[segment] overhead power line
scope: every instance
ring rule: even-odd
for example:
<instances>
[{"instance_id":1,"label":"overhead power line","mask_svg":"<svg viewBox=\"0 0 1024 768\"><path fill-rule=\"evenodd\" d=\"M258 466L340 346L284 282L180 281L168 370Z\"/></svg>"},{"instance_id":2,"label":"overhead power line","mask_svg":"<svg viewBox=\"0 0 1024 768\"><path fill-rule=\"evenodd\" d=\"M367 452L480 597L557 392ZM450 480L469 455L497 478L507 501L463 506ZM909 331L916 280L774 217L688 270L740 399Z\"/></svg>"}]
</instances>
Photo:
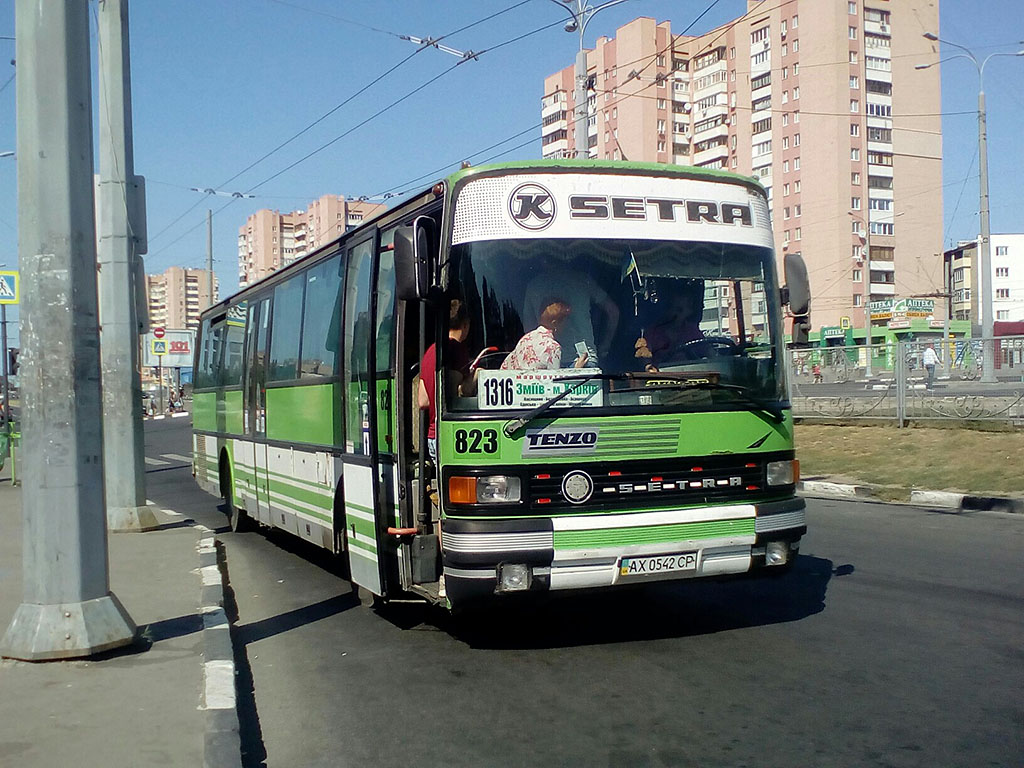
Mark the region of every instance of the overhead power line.
<instances>
[{"instance_id":1,"label":"overhead power line","mask_svg":"<svg viewBox=\"0 0 1024 768\"><path fill-rule=\"evenodd\" d=\"M244 174L274 155L358 97L401 67L418 54L435 43L484 23L521 6L533 0L520 0L520 1L434 39L431 45L423 45L341 102L232 176L216 186L222 188L227 186ZM149 239L151 243L163 235L202 204L210 196L207 195L197 201L167 225ZM374 31L382 32L400 39L406 39L403 35L372 27L367 27ZM298 8L302 10L311 10L283 0L270 0L280 4ZM361 26L365 25L340 17L325 13L324 15ZM181 239L184 234L173 242ZM154 256L166 249L159 251Z\"/></svg>"}]
</instances>

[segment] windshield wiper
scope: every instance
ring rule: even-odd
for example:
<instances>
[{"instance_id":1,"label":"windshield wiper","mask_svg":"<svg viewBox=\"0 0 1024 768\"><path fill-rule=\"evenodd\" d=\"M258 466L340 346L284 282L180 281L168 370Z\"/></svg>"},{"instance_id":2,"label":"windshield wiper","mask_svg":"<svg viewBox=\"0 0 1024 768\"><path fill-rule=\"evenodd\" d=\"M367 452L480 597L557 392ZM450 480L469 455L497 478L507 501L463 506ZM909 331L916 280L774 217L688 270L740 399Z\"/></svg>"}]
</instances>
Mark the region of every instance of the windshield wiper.
<instances>
[{"instance_id":1,"label":"windshield wiper","mask_svg":"<svg viewBox=\"0 0 1024 768\"><path fill-rule=\"evenodd\" d=\"M572 381L576 383L537 406L520 417L508 421L503 427L503 433L510 438L521 428L544 413L564 398L574 392L588 382L594 380L623 380L630 377L627 373L611 374L598 371L593 373L564 376L553 379L554 382L561 382Z\"/></svg>"},{"instance_id":2,"label":"windshield wiper","mask_svg":"<svg viewBox=\"0 0 1024 768\"><path fill-rule=\"evenodd\" d=\"M770 414L776 423L782 423L785 418L782 408L778 403L762 401L753 394L751 388L740 385L722 383L706 379L696 380L689 380L681 379L675 384L660 382L655 386L641 387L626 391L650 391L656 389L687 389L720 390L728 391L736 394L739 399L755 409ZM656 380L661 378L665 375L653 375L648 378Z\"/></svg>"}]
</instances>

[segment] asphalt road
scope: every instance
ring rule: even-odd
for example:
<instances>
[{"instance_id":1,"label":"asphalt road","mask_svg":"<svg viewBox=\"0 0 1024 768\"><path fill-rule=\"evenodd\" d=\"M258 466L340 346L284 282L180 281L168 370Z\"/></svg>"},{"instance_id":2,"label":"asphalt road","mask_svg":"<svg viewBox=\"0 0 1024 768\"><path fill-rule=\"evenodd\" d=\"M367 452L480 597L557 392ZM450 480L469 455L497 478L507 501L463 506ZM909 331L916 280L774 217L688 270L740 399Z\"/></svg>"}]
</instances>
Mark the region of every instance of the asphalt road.
<instances>
[{"instance_id":1,"label":"asphalt road","mask_svg":"<svg viewBox=\"0 0 1024 768\"><path fill-rule=\"evenodd\" d=\"M358 605L328 557L282 535L223 533L236 612L245 765L292 766L732 766L1010 766L1024 763L1024 587L1021 576L1024 518L997 514L952 515L904 506L809 500L809 532L794 571L779 579L652 585L639 590L568 596L452 624L442 613L409 604L378 613ZM225 526L216 500L197 489L185 464L149 465L149 498L216 528ZM187 418L147 424L147 455L157 461L190 453Z\"/></svg>"}]
</instances>

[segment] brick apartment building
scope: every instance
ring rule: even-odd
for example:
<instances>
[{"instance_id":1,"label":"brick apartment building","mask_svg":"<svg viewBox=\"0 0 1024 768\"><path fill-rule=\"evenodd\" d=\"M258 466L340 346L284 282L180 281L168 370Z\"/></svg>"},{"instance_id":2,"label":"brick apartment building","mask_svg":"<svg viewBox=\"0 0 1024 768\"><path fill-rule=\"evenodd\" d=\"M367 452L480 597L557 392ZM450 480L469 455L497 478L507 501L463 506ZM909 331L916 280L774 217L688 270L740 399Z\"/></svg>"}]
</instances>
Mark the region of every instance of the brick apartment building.
<instances>
[{"instance_id":1,"label":"brick apartment building","mask_svg":"<svg viewBox=\"0 0 1024 768\"><path fill-rule=\"evenodd\" d=\"M717 168L757 177L769 191L778 254L800 251L808 266L813 290L812 317L814 329L851 324L862 342L868 302L942 291L942 194L939 66L915 71L915 65L936 62L936 48L921 33L938 30L938 3L931 0L781 0L747 0L747 14L700 36L673 36L670 23L640 17L618 29L614 38L600 37L588 55L588 156L595 158L662 162ZM577 144L574 128L574 66L569 66L545 79L542 107L542 142L544 157L574 156ZM876 339L885 321L875 320Z\"/></svg>"},{"instance_id":2,"label":"brick apartment building","mask_svg":"<svg viewBox=\"0 0 1024 768\"><path fill-rule=\"evenodd\" d=\"M326 195L310 203L307 209L283 214L276 210L261 209L248 217L245 225L239 229L238 246L239 281L241 288L251 284L299 258L336 239L345 232L357 226L364 220L386 210L386 205L348 199L343 196Z\"/></svg>"}]
</instances>

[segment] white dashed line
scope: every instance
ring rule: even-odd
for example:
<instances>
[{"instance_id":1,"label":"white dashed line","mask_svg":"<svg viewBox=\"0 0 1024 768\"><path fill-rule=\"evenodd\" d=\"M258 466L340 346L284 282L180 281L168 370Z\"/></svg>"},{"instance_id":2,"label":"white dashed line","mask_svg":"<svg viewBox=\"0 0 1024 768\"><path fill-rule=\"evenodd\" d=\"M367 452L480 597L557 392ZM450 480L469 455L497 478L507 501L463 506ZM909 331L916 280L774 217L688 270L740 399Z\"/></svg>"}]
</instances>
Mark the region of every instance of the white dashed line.
<instances>
[{"instance_id":1,"label":"white dashed line","mask_svg":"<svg viewBox=\"0 0 1024 768\"><path fill-rule=\"evenodd\" d=\"M152 466L163 466L169 464L169 462L149 457L145 457L145 463Z\"/></svg>"},{"instance_id":2,"label":"white dashed line","mask_svg":"<svg viewBox=\"0 0 1024 768\"><path fill-rule=\"evenodd\" d=\"M187 464L193 463L191 457L187 457L177 454L162 454L162 457L170 460L175 461L183 462Z\"/></svg>"}]
</instances>

